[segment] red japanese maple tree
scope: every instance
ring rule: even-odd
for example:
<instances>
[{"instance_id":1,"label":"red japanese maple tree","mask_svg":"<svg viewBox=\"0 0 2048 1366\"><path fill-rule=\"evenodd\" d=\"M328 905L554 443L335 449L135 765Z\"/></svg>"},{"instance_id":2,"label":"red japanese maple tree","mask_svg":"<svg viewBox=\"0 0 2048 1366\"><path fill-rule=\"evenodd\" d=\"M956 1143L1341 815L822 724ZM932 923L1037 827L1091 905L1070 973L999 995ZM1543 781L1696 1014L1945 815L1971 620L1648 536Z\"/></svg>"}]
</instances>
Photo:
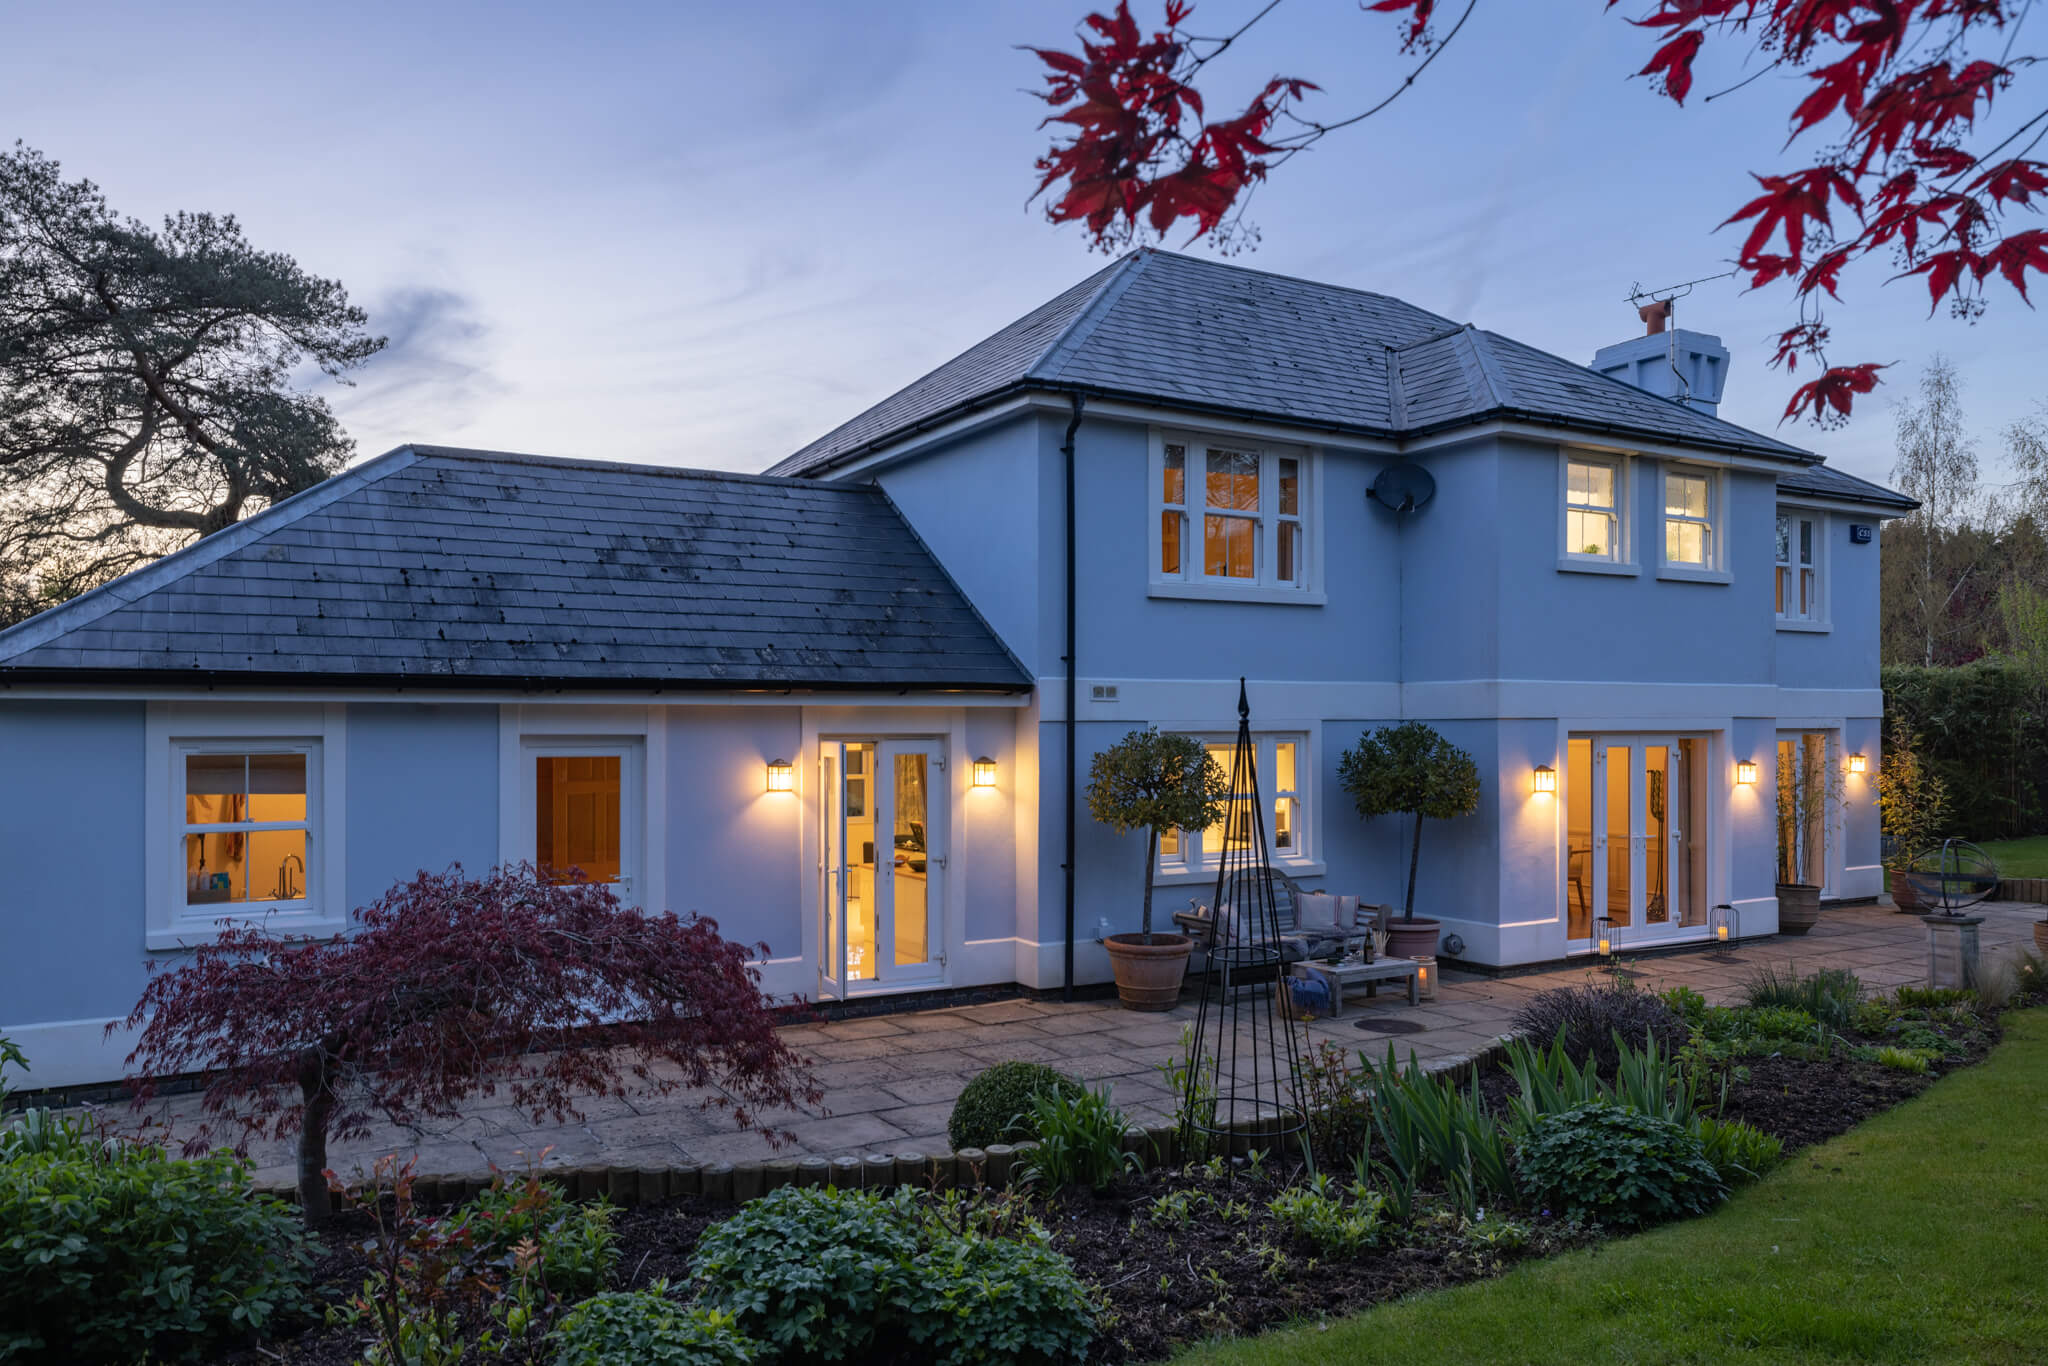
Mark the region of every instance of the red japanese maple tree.
<instances>
[{"instance_id":1,"label":"red japanese maple tree","mask_svg":"<svg viewBox=\"0 0 2048 1366\"><path fill-rule=\"evenodd\" d=\"M201 1103L207 1118L186 1145L202 1150L222 1125L240 1130L240 1139L298 1136L298 1187L309 1220L328 1215L327 1138L361 1136L376 1117L407 1125L422 1117L453 1118L461 1101L507 1088L511 1104L535 1117L581 1118L572 1101L580 1095L666 1094L682 1087L707 1090L706 1106L729 1108L737 1125L758 1128L757 1111L817 1103L823 1096L800 1058L781 1041L747 946L726 941L712 920L624 908L607 886L551 884L524 865L470 880L458 866L440 874L421 873L356 914L356 933L313 944L288 940L257 928L230 928L172 970L153 974L125 1026L142 1032L128 1060L139 1107L153 1095L155 1078L197 1071L208 1073Z\"/></svg>"},{"instance_id":2,"label":"red japanese maple tree","mask_svg":"<svg viewBox=\"0 0 2048 1366\"><path fill-rule=\"evenodd\" d=\"M1695 65L1710 42L1745 48L1769 70L1801 77L1787 145L1810 133L1831 139L1806 167L1754 176L1762 192L1720 225L1749 224L1734 265L1752 287L1788 289L1799 315L1779 336L1773 364L1793 372L1804 357L1820 372L1796 390L1784 412L1824 422L1846 419L1856 397L1874 390L1882 363L1830 364L1824 298L1838 301L1844 270L1868 257L1889 258L1890 278L1923 277L1933 301L1969 318L1984 310L1987 286L2002 282L2026 300L2030 273L2048 273L2048 231L2014 218L2048 196L2048 163L2030 155L2048 133L2048 95L2038 78L2018 114L1993 123L1993 107L2041 62L2012 49L2032 0L1644 0L1648 10L1632 22L1654 34L1656 46L1641 72L1679 105L1693 92ZM1270 0L1231 34L1203 38L1188 31L1189 0L1165 0L1164 27L1147 35L1121 0L1114 12L1087 15L1079 52L1032 48L1046 68L1047 123L1066 132L1036 164L1052 222L1081 221L1095 246L1114 249L1192 218L1194 235L1229 249L1245 237L1242 204L1271 170L1330 133L1364 120L1404 94L1472 15L1476 0L1438 37L1438 0L1360 0L1361 8L1401 18L1400 47L1421 59L1393 92L1362 112L1324 122L1302 112L1316 85L1294 76L1270 79L1231 117L1211 121L1196 76L1281 2Z\"/></svg>"}]
</instances>

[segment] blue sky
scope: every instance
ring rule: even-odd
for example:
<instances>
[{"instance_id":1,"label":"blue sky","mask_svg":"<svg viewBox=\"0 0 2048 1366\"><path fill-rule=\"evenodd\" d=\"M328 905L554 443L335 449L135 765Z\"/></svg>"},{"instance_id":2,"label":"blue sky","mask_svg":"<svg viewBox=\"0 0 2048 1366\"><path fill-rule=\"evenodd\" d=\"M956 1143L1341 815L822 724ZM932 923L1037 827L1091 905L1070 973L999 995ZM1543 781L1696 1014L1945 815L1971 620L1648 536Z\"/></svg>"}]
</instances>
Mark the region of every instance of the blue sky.
<instances>
[{"instance_id":1,"label":"blue sky","mask_svg":"<svg viewBox=\"0 0 2048 1366\"><path fill-rule=\"evenodd\" d=\"M343 281L393 343L335 403L366 456L408 440L751 470L762 468L1101 265L1079 236L1026 207L1043 106L1022 94L1039 69L1015 44L1068 45L1081 3L693 4L67 4L28 0L13 8L0 61L0 137L20 138L102 185L116 209L150 219L180 207L235 212L254 241ZM1579 360L1639 330L1627 291L1721 271L1737 242L1712 227L1749 196L1747 172L1776 166L1789 97L1767 77L1735 98L1679 111L1628 76L1647 57L1647 39L1596 0L1484 0L1467 31L1403 101L1282 169L1252 205L1263 243L1240 263L1394 294ZM1881 288L1868 270L1835 315L1840 359L1894 361L1894 394L1940 349L1958 360L1986 464L1996 465L1998 429L2048 395L2048 327L2007 292L1975 326L1929 315L1917 281ZM1324 85L1313 109L1337 116L1383 95L1405 70L1388 21L1329 0L1292 0L1214 67L1217 100L1279 71ZM1792 382L1764 368L1770 335L1790 321L1786 300L1718 281L1680 305L1682 325L1720 334L1735 354L1723 416L1821 450L1843 468L1882 479L1891 465L1892 413L1884 391L1841 432L1775 426ZM1207 0L1193 27L1223 31L1256 6Z\"/></svg>"}]
</instances>

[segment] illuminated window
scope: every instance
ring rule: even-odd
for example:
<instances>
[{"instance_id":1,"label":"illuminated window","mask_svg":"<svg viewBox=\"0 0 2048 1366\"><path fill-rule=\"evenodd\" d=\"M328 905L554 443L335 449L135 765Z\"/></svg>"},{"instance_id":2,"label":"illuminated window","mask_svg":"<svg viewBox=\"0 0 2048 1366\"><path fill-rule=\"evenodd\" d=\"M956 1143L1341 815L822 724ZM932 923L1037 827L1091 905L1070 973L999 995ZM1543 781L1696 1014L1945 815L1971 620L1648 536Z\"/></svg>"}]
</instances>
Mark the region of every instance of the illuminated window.
<instances>
[{"instance_id":1,"label":"illuminated window","mask_svg":"<svg viewBox=\"0 0 2048 1366\"><path fill-rule=\"evenodd\" d=\"M1258 787L1269 803L1262 813L1269 855L1277 864L1310 860L1308 845L1309 794L1301 785L1307 744L1301 735L1254 735ZM1170 831L1162 834L1160 843L1160 871L1169 872L1213 871L1226 841L1226 820L1199 831ZM1230 776L1235 756L1235 739L1200 735L1207 753ZM1234 837L1238 845L1247 841L1243 830Z\"/></svg>"},{"instance_id":2,"label":"illuminated window","mask_svg":"<svg viewBox=\"0 0 2048 1366\"><path fill-rule=\"evenodd\" d=\"M610 884L623 895L630 891L636 861L640 754L639 745L618 743L589 744L528 739L525 746L526 779L533 844L532 862L545 879L561 884L577 881Z\"/></svg>"},{"instance_id":3,"label":"illuminated window","mask_svg":"<svg viewBox=\"0 0 2048 1366\"><path fill-rule=\"evenodd\" d=\"M1310 588L1313 497L1310 460L1297 448L1272 449L1240 443L1168 435L1156 448L1153 470L1154 584L1183 584L1230 591L1306 591Z\"/></svg>"},{"instance_id":4,"label":"illuminated window","mask_svg":"<svg viewBox=\"0 0 2048 1366\"><path fill-rule=\"evenodd\" d=\"M1623 476L1618 462L1574 456L1566 461L1564 550L1567 557L1615 562L1622 558L1621 488Z\"/></svg>"},{"instance_id":5,"label":"illuminated window","mask_svg":"<svg viewBox=\"0 0 2048 1366\"><path fill-rule=\"evenodd\" d=\"M1775 595L1776 615L1781 621L1818 622L1824 619L1821 603L1819 554L1823 543L1823 522L1820 514L1781 510L1777 515L1775 545L1776 571Z\"/></svg>"},{"instance_id":6,"label":"illuminated window","mask_svg":"<svg viewBox=\"0 0 2048 1366\"><path fill-rule=\"evenodd\" d=\"M271 909L298 912L307 910L311 829L308 771L316 761L314 747L305 745L289 748L224 751L194 746L180 747L183 798L182 835L184 907L220 907L220 914L261 913Z\"/></svg>"},{"instance_id":7,"label":"illuminated window","mask_svg":"<svg viewBox=\"0 0 2048 1366\"><path fill-rule=\"evenodd\" d=\"M1713 480L1708 474L1668 470L1664 477L1665 564L1703 569L1714 568L1716 551L1713 521Z\"/></svg>"}]
</instances>

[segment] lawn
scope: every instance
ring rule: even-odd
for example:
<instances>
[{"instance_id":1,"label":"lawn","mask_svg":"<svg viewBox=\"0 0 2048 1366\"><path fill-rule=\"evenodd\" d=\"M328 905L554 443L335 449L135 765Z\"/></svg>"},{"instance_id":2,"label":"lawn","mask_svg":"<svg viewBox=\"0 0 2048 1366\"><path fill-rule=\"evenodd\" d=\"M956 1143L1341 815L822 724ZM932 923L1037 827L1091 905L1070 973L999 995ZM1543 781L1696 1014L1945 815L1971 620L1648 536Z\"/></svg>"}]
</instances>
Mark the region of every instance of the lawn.
<instances>
[{"instance_id":1,"label":"lawn","mask_svg":"<svg viewBox=\"0 0 2048 1366\"><path fill-rule=\"evenodd\" d=\"M2048 877L2048 834L2009 840L1982 843L1980 847L1995 861L2001 875L2011 877Z\"/></svg>"},{"instance_id":2,"label":"lawn","mask_svg":"<svg viewBox=\"0 0 2048 1366\"><path fill-rule=\"evenodd\" d=\"M2034 1362L2048 1360L2048 1053L2048 1008L2007 1014L2005 1040L1985 1062L1943 1079L1921 1096L1829 1143L1805 1150L1714 1215L1520 1268L1500 1278L1389 1305L1353 1318L1199 1349L1175 1359L1184 1366L1264 1366L1268 1363L1558 1362Z\"/></svg>"}]
</instances>

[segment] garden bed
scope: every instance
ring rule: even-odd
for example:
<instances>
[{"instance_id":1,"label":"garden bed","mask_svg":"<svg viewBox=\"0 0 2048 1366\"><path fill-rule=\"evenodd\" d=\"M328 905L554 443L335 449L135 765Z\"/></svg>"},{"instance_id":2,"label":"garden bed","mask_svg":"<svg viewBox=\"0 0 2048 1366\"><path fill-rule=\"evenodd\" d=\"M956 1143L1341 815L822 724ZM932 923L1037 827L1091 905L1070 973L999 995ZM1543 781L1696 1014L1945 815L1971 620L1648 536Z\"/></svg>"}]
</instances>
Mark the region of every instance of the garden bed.
<instances>
[{"instance_id":1,"label":"garden bed","mask_svg":"<svg viewBox=\"0 0 2048 1366\"><path fill-rule=\"evenodd\" d=\"M1076 1186L1057 1193L990 1194L998 1219L1036 1218L1097 1299L1100 1331L1091 1360L1157 1361L1192 1341L1257 1332L1283 1323L1340 1316L1389 1300L1495 1275L1510 1264L1598 1240L1598 1230L1528 1209L1515 1221L1462 1218L1447 1202L1424 1191L1412 1220L1366 1249L1336 1256L1301 1237L1268 1206L1304 1178L1299 1162L1206 1164L1129 1174L1097 1194ZM1863 1013L1860 1024L1804 1037L1802 1018L1718 1012L1693 1037L1763 1024L1790 1032L1781 1046L1748 1034L1718 1045L1721 1117L1744 1120L1783 1141L1786 1153L1823 1141L1920 1092L1940 1074L1980 1060L1997 1038L1997 1021L1960 1006L1934 1004L1923 1008ZM735 1206L697 1196L622 1209L614 1222L618 1255L612 1283L620 1289L689 1285L693 1254L707 1229L735 1214ZM319 1299L337 1305L361 1289L370 1266L362 1247L371 1227L359 1210L322 1232L314 1280ZM344 1366L357 1358L362 1333L339 1325L310 1325L293 1335L219 1358L240 1366L282 1361L307 1366ZM1518 1086L1504 1064L1491 1067L1478 1078L1484 1109L1505 1119ZM1878 1064L1868 1055L1901 1037L1920 1043L1925 1072ZM930 1359L909 1344L897 1344L905 1362Z\"/></svg>"}]
</instances>

